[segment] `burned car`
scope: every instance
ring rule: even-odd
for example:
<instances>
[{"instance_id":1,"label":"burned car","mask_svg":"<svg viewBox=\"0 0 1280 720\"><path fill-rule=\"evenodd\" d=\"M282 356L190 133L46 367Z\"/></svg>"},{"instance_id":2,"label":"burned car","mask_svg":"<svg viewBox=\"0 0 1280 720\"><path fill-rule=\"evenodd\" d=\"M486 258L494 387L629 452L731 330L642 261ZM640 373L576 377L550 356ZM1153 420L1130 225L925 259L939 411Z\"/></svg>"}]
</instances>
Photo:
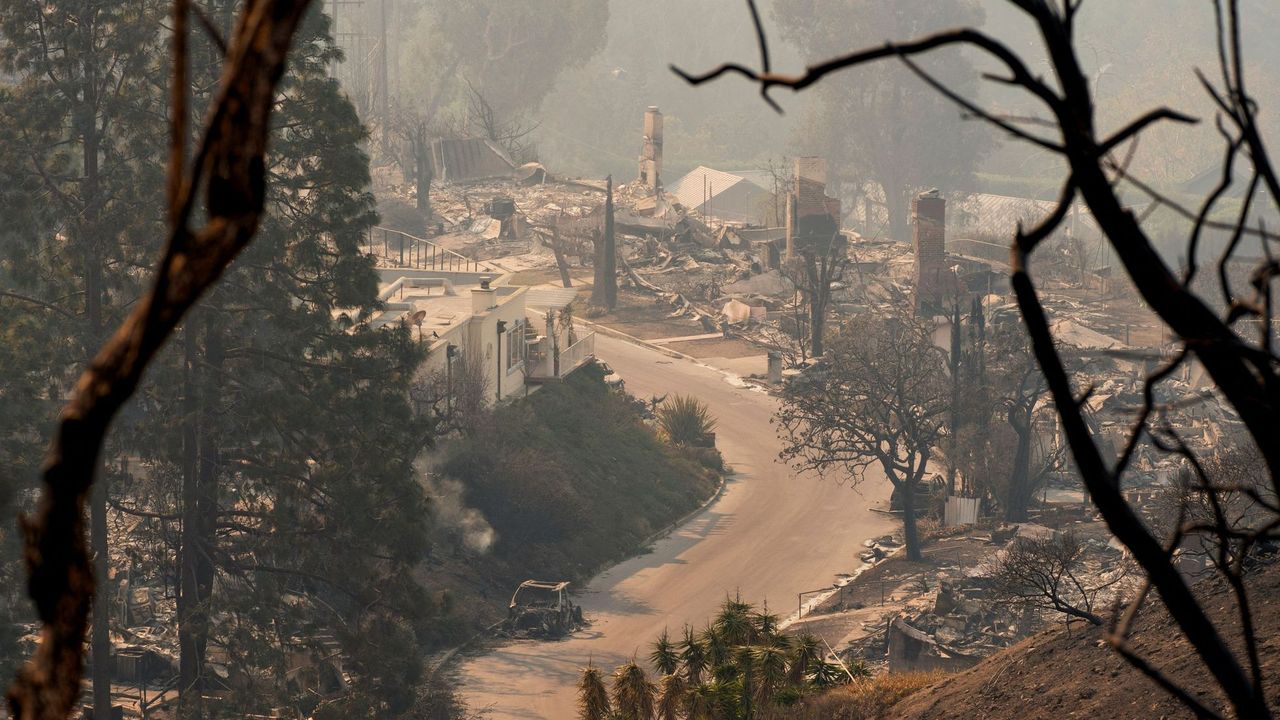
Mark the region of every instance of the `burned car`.
<instances>
[{"instance_id":1,"label":"burned car","mask_svg":"<svg viewBox=\"0 0 1280 720\"><path fill-rule=\"evenodd\" d=\"M510 600L508 616L501 626L501 633L511 637L548 638L559 638L572 632L584 624L581 608L572 603L567 592L568 582L549 582L526 580L517 589Z\"/></svg>"}]
</instances>

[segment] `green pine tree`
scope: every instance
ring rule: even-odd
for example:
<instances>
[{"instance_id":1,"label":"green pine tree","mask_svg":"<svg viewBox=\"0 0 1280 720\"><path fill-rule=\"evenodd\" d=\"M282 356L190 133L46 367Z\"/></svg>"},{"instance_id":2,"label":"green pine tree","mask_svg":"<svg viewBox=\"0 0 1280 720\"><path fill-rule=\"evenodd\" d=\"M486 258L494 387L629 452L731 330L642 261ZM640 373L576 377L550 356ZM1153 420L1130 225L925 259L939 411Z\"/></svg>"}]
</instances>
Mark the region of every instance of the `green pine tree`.
<instances>
[{"instance_id":1,"label":"green pine tree","mask_svg":"<svg viewBox=\"0 0 1280 720\"><path fill-rule=\"evenodd\" d=\"M6 370L0 386L0 459L15 480L4 484L16 493L0 500L4 516L0 542L6 561L17 557L12 506L29 507L39 459L62 397L107 331L138 294L145 276L136 270L161 236L156 215L148 210L145 199L158 193L162 172L150 162L164 126L154 86L162 5L154 0L115 4L98 0L70 0L64 3L5 3L0 12L0 126L0 207L4 208L0 232L0 331L4 347L0 354ZM91 499L91 541L101 594L113 593L107 574L106 485L98 482ZM93 705L105 715L109 698L109 638L105 615L93 618ZM17 620L26 614L25 602L7 590L0 599L17 607ZM0 577L17 578L18 570L0 566ZM0 658L0 666L9 667L15 658ZM21 588L23 583L5 583L7 588Z\"/></svg>"}]
</instances>

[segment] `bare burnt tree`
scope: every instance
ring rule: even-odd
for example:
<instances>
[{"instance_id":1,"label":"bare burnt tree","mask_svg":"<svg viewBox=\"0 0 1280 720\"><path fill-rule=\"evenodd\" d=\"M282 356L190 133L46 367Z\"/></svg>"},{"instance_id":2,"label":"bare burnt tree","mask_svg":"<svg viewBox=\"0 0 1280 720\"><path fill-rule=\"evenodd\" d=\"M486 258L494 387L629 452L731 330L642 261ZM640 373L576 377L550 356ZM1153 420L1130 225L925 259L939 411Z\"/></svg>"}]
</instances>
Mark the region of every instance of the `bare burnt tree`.
<instances>
[{"instance_id":1,"label":"bare burnt tree","mask_svg":"<svg viewBox=\"0 0 1280 720\"><path fill-rule=\"evenodd\" d=\"M996 590L1005 601L1057 612L1099 626L1105 623L1097 609L1106 601L1102 594L1115 587L1125 579L1125 565L1119 565L1110 575L1090 577L1085 571L1085 546L1076 534L1068 531L1048 538L1014 538L989 569Z\"/></svg>"},{"instance_id":2,"label":"bare burnt tree","mask_svg":"<svg viewBox=\"0 0 1280 720\"><path fill-rule=\"evenodd\" d=\"M590 299L590 305L608 312L616 308L618 291L617 278L617 255L612 176L606 178L606 201L604 209L603 231L594 232L593 237L595 254L593 287Z\"/></svg>"},{"instance_id":3,"label":"bare burnt tree","mask_svg":"<svg viewBox=\"0 0 1280 720\"><path fill-rule=\"evenodd\" d=\"M793 295L792 301L785 306L778 327L764 326L759 333L766 343L781 353L784 367L795 368L803 367L809 359L809 332L808 309L802 294L797 290Z\"/></svg>"},{"instance_id":4,"label":"bare burnt tree","mask_svg":"<svg viewBox=\"0 0 1280 720\"><path fill-rule=\"evenodd\" d=\"M1045 474L1061 465L1062 453L1052 449L1036 457L1037 438L1034 420L1036 407L1048 392L1048 388L1032 354L1025 337L1009 330L993 334L992 368L1000 397L1000 407L1004 420L1016 437L1015 451L1002 501L1005 519L1011 522L1022 522L1028 520L1028 510L1033 496Z\"/></svg>"},{"instance_id":5,"label":"bare burnt tree","mask_svg":"<svg viewBox=\"0 0 1280 720\"><path fill-rule=\"evenodd\" d=\"M892 484L902 510L908 558L916 561L922 558L917 527L917 495L923 488L930 461L943 434L945 418L950 405L942 351L934 345L928 328L904 305L890 318L863 315L851 321L832 339L830 355L810 372L788 385L783 394L781 407L774 419L783 442L782 459L790 461L797 471L845 471L854 484L861 482L868 468L879 467Z\"/></svg>"},{"instance_id":6,"label":"bare burnt tree","mask_svg":"<svg viewBox=\"0 0 1280 720\"><path fill-rule=\"evenodd\" d=\"M1179 549L1184 572L1195 574L1198 565L1203 564L1207 573L1216 573L1236 562L1251 563L1252 557L1236 557L1242 548L1237 541L1224 542L1223 534L1204 530L1222 524L1241 537L1254 534L1262 527L1275 520L1272 508L1276 506L1277 499L1255 448L1233 446L1204 461L1198 472L1194 467L1180 473L1165 494L1167 501L1150 521L1170 533L1181 526L1186 536ZM1203 485L1211 482L1209 492Z\"/></svg>"},{"instance_id":7,"label":"bare burnt tree","mask_svg":"<svg viewBox=\"0 0 1280 720\"><path fill-rule=\"evenodd\" d=\"M430 133L430 122L427 116L422 114L404 114L397 124L399 133L412 159L413 177L416 189L416 209L422 214L425 221L430 221L432 213L430 203L430 185L433 179Z\"/></svg>"},{"instance_id":8,"label":"bare burnt tree","mask_svg":"<svg viewBox=\"0 0 1280 720\"><path fill-rule=\"evenodd\" d=\"M785 157L775 159L771 157L756 167L758 171L767 175L772 183L772 189L769 195L762 200L762 216L763 224L769 227L782 227L785 223L786 199L786 189L794 186L794 162Z\"/></svg>"},{"instance_id":9,"label":"bare burnt tree","mask_svg":"<svg viewBox=\"0 0 1280 720\"><path fill-rule=\"evenodd\" d=\"M492 392L486 371L487 364L474 353L467 353L457 346L449 345L433 351L444 355L444 364L422 372L413 381L409 393L415 415L428 420L429 438L440 437L454 432L471 433L486 413L486 403Z\"/></svg>"},{"instance_id":10,"label":"bare burnt tree","mask_svg":"<svg viewBox=\"0 0 1280 720\"><path fill-rule=\"evenodd\" d=\"M471 131L497 145L513 160L518 163L532 161L536 153L529 141L529 136L538 129L541 123L530 123L518 118L502 117L494 108L481 92L468 82L468 96L467 121Z\"/></svg>"},{"instance_id":11,"label":"bare burnt tree","mask_svg":"<svg viewBox=\"0 0 1280 720\"><path fill-rule=\"evenodd\" d=\"M84 643L89 611L94 598L95 580L85 539L84 507L94 482L100 452L113 418L137 387L145 369L185 315L255 235L263 208L266 177L264 158L277 89L293 37L309 5L308 0L249 0L242 8L230 37L215 39L225 53L219 87L191 159L187 161L188 22L192 11L190 0L175 0L168 191L169 235L150 290L100 350L79 379L59 419L43 472L43 492L35 515L23 519L29 592L41 621L40 642L31 660L22 668L8 693L9 709L18 720L71 718L81 691ZM193 215L203 222L193 227Z\"/></svg>"},{"instance_id":12,"label":"bare burnt tree","mask_svg":"<svg viewBox=\"0 0 1280 720\"><path fill-rule=\"evenodd\" d=\"M808 243L796 251L796 256L784 266L785 276L792 281L801 293L808 313L808 331L811 357L821 357L825 351L824 345L825 325L828 314L833 284L842 281L849 262L847 250L848 244L843 235L837 233L826 242Z\"/></svg>"},{"instance_id":13,"label":"bare burnt tree","mask_svg":"<svg viewBox=\"0 0 1280 720\"><path fill-rule=\"evenodd\" d=\"M1132 651L1126 636L1152 587L1239 718L1271 718L1243 574L1250 548L1280 527L1280 508L1261 496L1254 500L1272 513L1273 521L1241 533L1217 512L1210 523L1181 522L1169 538L1156 537L1121 491L1134 450L1145 441L1184 458L1195 473L1202 493L1211 500L1218 492L1200 461L1158 411L1154 389L1186 362L1198 361L1240 419L1263 460L1272 488L1280 483L1280 367L1273 345L1272 281L1280 269L1270 250L1278 237L1251 225L1251 212L1263 189L1273 205L1280 196L1280 181L1257 122L1259 105L1248 89L1239 0L1214 0L1219 61L1214 78L1198 70L1198 79L1217 107L1216 123L1224 145L1221 180L1197 208L1182 207L1130 173L1122 148L1132 151L1146 129L1158 123L1193 123L1197 120L1165 106L1144 113L1108 135L1098 129L1095 95L1076 48L1076 21L1082 0L1008 0L1034 24L1054 77L1047 81L1010 45L974 28L962 28L852 52L809 67L802 75L784 75L771 71L767 40L753 0L747 2L755 18L762 68L728 63L700 76L674 70L693 85L734 73L756 82L765 101L778 108L768 93L778 87L804 90L835 71L884 60L898 60L969 114L1062 159L1067 169L1056 208L1034 227L1018 229L1011 246L1012 283L1022 316L1086 489L1112 533L1128 548L1148 579L1108 636L1112 646L1137 668L1203 718L1222 716ZM1106 458L1094 438L1055 342L1029 263L1035 251L1062 226L1077 198L1083 199L1140 297L1158 316L1181 347L1174 357L1145 380L1145 401L1118 458ZM1174 564L1174 553L1188 532L1209 533L1236 550L1221 575L1232 589L1244 648L1239 654L1228 645L1225 627L1214 623ZM937 80L915 61L920 55L944 48L966 48L1002 69L982 76L987 81L1025 91L1048 117L1008 116L989 110ZM1121 201L1122 190L1132 188L1189 220L1185 268L1175 272L1160 255L1141 221ZM1202 266L1201 238L1210 229L1228 232L1231 239L1216 261L1217 279L1226 309L1220 313L1192 285ZM1256 266L1248 289L1235 287L1226 269L1247 235L1259 241L1266 257ZM1246 195L1232 222L1213 219L1221 198L1243 176Z\"/></svg>"}]
</instances>

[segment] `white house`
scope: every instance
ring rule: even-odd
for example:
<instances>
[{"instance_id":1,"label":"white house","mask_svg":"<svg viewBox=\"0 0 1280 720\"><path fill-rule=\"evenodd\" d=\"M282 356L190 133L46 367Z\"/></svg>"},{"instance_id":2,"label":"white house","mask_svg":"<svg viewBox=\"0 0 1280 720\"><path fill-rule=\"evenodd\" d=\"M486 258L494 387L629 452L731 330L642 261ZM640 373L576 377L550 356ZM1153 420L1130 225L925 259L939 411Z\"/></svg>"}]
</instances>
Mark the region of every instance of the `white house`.
<instances>
[{"instance_id":1,"label":"white house","mask_svg":"<svg viewBox=\"0 0 1280 720\"><path fill-rule=\"evenodd\" d=\"M435 374L448 376L457 370L460 359L474 360L485 374L485 392L491 402L527 394L533 385L567 375L594 356L594 333L570 339L552 323L530 322L529 300L536 295L527 288L499 284L490 274L468 272L398 269L381 269L383 281L380 297L386 310L371 323L376 327L396 322L407 322L415 336L428 344L428 356L420 372L426 376ZM535 299L533 305L541 306L547 303ZM554 341L547 334L558 334Z\"/></svg>"}]
</instances>

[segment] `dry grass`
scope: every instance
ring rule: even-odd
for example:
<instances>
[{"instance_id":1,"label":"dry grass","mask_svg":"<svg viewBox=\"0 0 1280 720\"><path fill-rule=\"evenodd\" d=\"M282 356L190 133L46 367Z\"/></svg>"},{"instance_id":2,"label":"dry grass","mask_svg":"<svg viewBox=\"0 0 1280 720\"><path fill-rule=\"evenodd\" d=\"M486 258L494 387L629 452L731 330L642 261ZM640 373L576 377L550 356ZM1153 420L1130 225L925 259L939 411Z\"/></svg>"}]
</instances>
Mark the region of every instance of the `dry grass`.
<instances>
[{"instance_id":1,"label":"dry grass","mask_svg":"<svg viewBox=\"0 0 1280 720\"><path fill-rule=\"evenodd\" d=\"M789 708L780 708L768 715L764 720L878 720L895 704L912 694L947 677L943 672L921 673L886 673L870 679L855 682L806 699Z\"/></svg>"}]
</instances>

